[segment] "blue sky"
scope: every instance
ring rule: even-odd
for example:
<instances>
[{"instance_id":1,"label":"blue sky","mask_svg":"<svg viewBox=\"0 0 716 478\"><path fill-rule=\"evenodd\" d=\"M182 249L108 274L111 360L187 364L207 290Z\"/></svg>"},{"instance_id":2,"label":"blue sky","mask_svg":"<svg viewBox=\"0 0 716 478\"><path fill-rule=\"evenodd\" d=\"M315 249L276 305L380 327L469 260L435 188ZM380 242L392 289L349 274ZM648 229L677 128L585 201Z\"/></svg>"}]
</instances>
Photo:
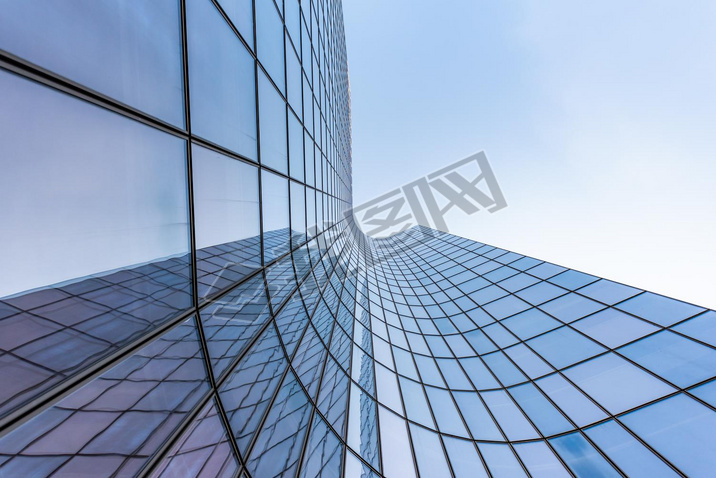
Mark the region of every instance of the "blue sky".
<instances>
[{"instance_id":1,"label":"blue sky","mask_svg":"<svg viewBox=\"0 0 716 478\"><path fill-rule=\"evenodd\" d=\"M344 7L352 97L354 184L356 205L477 151L486 151L510 206L492 216L485 211L450 222L450 232L716 309L716 188L716 3L712 1L673 2L657 1L548 2L451 0L437 3L420 0L344 0Z\"/></svg>"}]
</instances>

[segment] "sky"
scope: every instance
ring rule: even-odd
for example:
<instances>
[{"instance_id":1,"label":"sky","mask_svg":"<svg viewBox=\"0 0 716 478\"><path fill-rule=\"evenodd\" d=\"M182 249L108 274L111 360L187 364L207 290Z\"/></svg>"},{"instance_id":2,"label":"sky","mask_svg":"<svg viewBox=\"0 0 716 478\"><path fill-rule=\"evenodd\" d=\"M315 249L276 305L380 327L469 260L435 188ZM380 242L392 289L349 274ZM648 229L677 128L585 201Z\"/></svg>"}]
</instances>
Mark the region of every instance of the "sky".
<instances>
[{"instance_id":1,"label":"sky","mask_svg":"<svg viewBox=\"0 0 716 478\"><path fill-rule=\"evenodd\" d=\"M485 151L509 206L493 214L483 211L473 215L451 216L448 226L451 233L711 308L716 308L716 68L716 1L571 1L395 0L343 0L352 102L354 204L363 202L479 151Z\"/></svg>"}]
</instances>

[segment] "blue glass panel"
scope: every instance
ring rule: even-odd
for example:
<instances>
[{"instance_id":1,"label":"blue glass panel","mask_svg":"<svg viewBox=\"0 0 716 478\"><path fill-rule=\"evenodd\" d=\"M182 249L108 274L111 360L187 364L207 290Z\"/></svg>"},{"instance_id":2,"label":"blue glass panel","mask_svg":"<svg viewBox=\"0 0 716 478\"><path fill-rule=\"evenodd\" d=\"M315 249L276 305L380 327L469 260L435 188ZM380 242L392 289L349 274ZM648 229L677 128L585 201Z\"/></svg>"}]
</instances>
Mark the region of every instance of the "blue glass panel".
<instances>
[{"instance_id":1,"label":"blue glass panel","mask_svg":"<svg viewBox=\"0 0 716 478\"><path fill-rule=\"evenodd\" d=\"M385 476L398 476L408 478L416 476L410 442L406 427L407 423L401 418L383 407L379 407L379 411L380 431L382 455L390 458L383 461L384 469L383 471Z\"/></svg>"},{"instance_id":2,"label":"blue glass panel","mask_svg":"<svg viewBox=\"0 0 716 478\"><path fill-rule=\"evenodd\" d=\"M716 312L712 311L707 312L687 321L673 327L673 330L710 344L716 347Z\"/></svg>"},{"instance_id":3,"label":"blue glass panel","mask_svg":"<svg viewBox=\"0 0 716 478\"><path fill-rule=\"evenodd\" d=\"M293 373L289 372L286 376L253 447L247 461L247 467L253 476L295 476L298 464L301 458L300 452L307 429L311 409L305 396Z\"/></svg>"},{"instance_id":4,"label":"blue glass panel","mask_svg":"<svg viewBox=\"0 0 716 478\"><path fill-rule=\"evenodd\" d=\"M612 420L601 425L587 429L585 434L628 476L671 477L680 476L616 422Z\"/></svg>"},{"instance_id":5,"label":"blue glass panel","mask_svg":"<svg viewBox=\"0 0 716 478\"><path fill-rule=\"evenodd\" d=\"M569 323L593 313L604 308L604 305L587 298L574 293L571 293L541 305L540 308L546 312L564 322Z\"/></svg>"},{"instance_id":6,"label":"blue glass panel","mask_svg":"<svg viewBox=\"0 0 716 478\"><path fill-rule=\"evenodd\" d=\"M663 326L669 326L704 311L703 308L662 296L648 292L642 294L618 305L618 308Z\"/></svg>"},{"instance_id":7,"label":"blue glass panel","mask_svg":"<svg viewBox=\"0 0 716 478\"><path fill-rule=\"evenodd\" d=\"M234 284L261 266L259 238L260 234L258 172L256 167L196 145L192 145L192 154L195 232L199 294L203 298L213 295Z\"/></svg>"},{"instance_id":8,"label":"blue glass panel","mask_svg":"<svg viewBox=\"0 0 716 478\"><path fill-rule=\"evenodd\" d=\"M248 45L253 49L253 4L252 0L217 0L222 8Z\"/></svg>"},{"instance_id":9,"label":"blue glass panel","mask_svg":"<svg viewBox=\"0 0 716 478\"><path fill-rule=\"evenodd\" d=\"M531 420L545 436L564 432L574 428L567 420L545 397L532 383L521 385L508 389L508 391Z\"/></svg>"},{"instance_id":10,"label":"blue glass panel","mask_svg":"<svg viewBox=\"0 0 716 478\"><path fill-rule=\"evenodd\" d=\"M620 357L612 353L608 353L566 370L564 372L573 382L610 412L616 414L661 397L675 391L674 388L647 373Z\"/></svg>"},{"instance_id":11,"label":"blue glass panel","mask_svg":"<svg viewBox=\"0 0 716 478\"><path fill-rule=\"evenodd\" d=\"M659 330L657 327L611 308L602 311L580 320L573 323L572 326L610 348L615 348L637 339L655 331Z\"/></svg>"},{"instance_id":12,"label":"blue glass panel","mask_svg":"<svg viewBox=\"0 0 716 478\"><path fill-rule=\"evenodd\" d=\"M537 309L531 309L504 320L502 324L509 329L522 340L526 340L542 333L560 327L561 323Z\"/></svg>"},{"instance_id":13,"label":"blue glass panel","mask_svg":"<svg viewBox=\"0 0 716 478\"><path fill-rule=\"evenodd\" d=\"M170 478L182 475L199 476L210 476L226 478L235 476L239 468L239 463L229 443L229 437L218 414L215 401L212 399L192 422L158 465L152 476ZM91 474L91 470L87 468L87 475Z\"/></svg>"},{"instance_id":14,"label":"blue glass panel","mask_svg":"<svg viewBox=\"0 0 716 478\"><path fill-rule=\"evenodd\" d=\"M439 478L444 477L448 478L452 476L445 456L441 444L440 439L438 434L415 425L410 424L410 429L412 441L420 475Z\"/></svg>"},{"instance_id":15,"label":"blue glass panel","mask_svg":"<svg viewBox=\"0 0 716 478\"><path fill-rule=\"evenodd\" d=\"M1 415L188 309L192 304L185 141L1 70L0 87L3 168L0 177L0 202L14 206L3 208L3 231L13 231L0 237L0 255L5 273L0 280L1 313L0 352L12 352L12 356L2 354L0 405Z\"/></svg>"},{"instance_id":16,"label":"blue glass panel","mask_svg":"<svg viewBox=\"0 0 716 478\"><path fill-rule=\"evenodd\" d=\"M220 399L241 452L244 453L260 422L280 381L286 366L286 361L274 328L270 325L260 338L249 350L246 355L234 370L230 374L219 390Z\"/></svg>"},{"instance_id":17,"label":"blue glass panel","mask_svg":"<svg viewBox=\"0 0 716 478\"><path fill-rule=\"evenodd\" d=\"M347 438L347 442L349 446L376 469L380 469L380 460L378 446L377 406L375 401L367 394L352 384L351 391L349 421Z\"/></svg>"},{"instance_id":18,"label":"blue glass panel","mask_svg":"<svg viewBox=\"0 0 716 478\"><path fill-rule=\"evenodd\" d=\"M210 0L189 0L187 4L189 65L192 133L200 136L253 160L257 160L256 104L255 95L254 62L251 55L214 6Z\"/></svg>"},{"instance_id":19,"label":"blue glass panel","mask_svg":"<svg viewBox=\"0 0 716 478\"><path fill-rule=\"evenodd\" d=\"M533 478L544 478L567 477L571 476L564 466L555 455L553 451L542 441L515 444L515 451L528 470L530 474Z\"/></svg>"},{"instance_id":20,"label":"blue glass panel","mask_svg":"<svg viewBox=\"0 0 716 478\"><path fill-rule=\"evenodd\" d=\"M454 438L446 436L442 436L452 469L457 478L480 478L488 476L473 442Z\"/></svg>"},{"instance_id":21,"label":"blue glass panel","mask_svg":"<svg viewBox=\"0 0 716 478\"><path fill-rule=\"evenodd\" d=\"M260 71L258 76L259 104L260 155L261 164L274 169L284 174L288 174L288 167L286 109L285 102L264 73Z\"/></svg>"},{"instance_id":22,"label":"blue glass panel","mask_svg":"<svg viewBox=\"0 0 716 478\"><path fill-rule=\"evenodd\" d=\"M195 321L191 318L167 332L137 352L0 439L0 456L11 457L0 464L0 475L5 476L31 476L27 468L46 471L40 475L48 475L55 471L59 474L80 470L78 462L84 462L84 469L99 470L109 475L114 473L133 475L138 467L144 465L155 451L155 444L165 441L203 396L209 393L209 384ZM110 459L117 456L124 458L116 461Z\"/></svg>"},{"instance_id":23,"label":"blue glass panel","mask_svg":"<svg viewBox=\"0 0 716 478\"><path fill-rule=\"evenodd\" d=\"M494 391L490 392L481 392L482 397L502 429L509 440L524 440L538 438L538 433L525 417L515 404L507 393L503 391Z\"/></svg>"},{"instance_id":24,"label":"blue glass panel","mask_svg":"<svg viewBox=\"0 0 716 478\"><path fill-rule=\"evenodd\" d=\"M574 290L584 286L585 285L597 281L599 278L574 270L568 270L549 279L549 282L570 290Z\"/></svg>"},{"instance_id":25,"label":"blue glass panel","mask_svg":"<svg viewBox=\"0 0 716 478\"><path fill-rule=\"evenodd\" d=\"M535 382L564 413L574 422L578 425L583 426L608 417L607 415L581 392L560 375L554 374L543 378Z\"/></svg>"},{"instance_id":26,"label":"blue glass panel","mask_svg":"<svg viewBox=\"0 0 716 478\"><path fill-rule=\"evenodd\" d=\"M716 443L713 439L713 431L716 427L716 412L681 394L623 416L621 420L650 446L669 460L688 476L709 476L716 467Z\"/></svg>"},{"instance_id":27,"label":"blue glass panel","mask_svg":"<svg viewBox=\"0 0 716 478\"><path fill-rule=\"evenodd\" d=\"M284 62L284 43L283 24L279 13L275 6L273 0L255 0L256 16L257 53L259 59L281 91L285 93Z\"/></svg>"},{"instance_id":28,"label":"blue glass panel","mask_svg":"<svg viewBox=\"0 0 716 478\"><path fill-rule=\"evenodd\" d=\"M605 279L601 279L597 282L593 283L578 290L578 293L608 305L612 305L641 293L642 292L638 289L614 282Z\"/></svg>"},{"instance_id":29,"label":"blue glass panel","mask_svg":"<svg viewBox=\"0 0 716 478\"><path fill-rule=\"evenodd\" d=\"M450 394L447 390L426 386L426 391L440 432L468 438L469 436Z\"/></svg>"},{"instance_id":30,"label":"blue glass panel","mask_svg":"<svg viewBox=\"0 0 716 478\"><path fill-rule=\"evenodd\" d=\"M129 4L121 0L108 0L100 2L89 0L57 3L51 0L38 0L30 2L3 1L0 19L0 48L74 81L179 127L184 127L182 58L179 2L172 0L156 0L139 4Z\"/></svg>"},{"instance_id":31,"label":"blue glass panel","mask_svg":"<svg viewBox=\"0 0 716 478\"><path fill-rule=\"evenodd\" d=\"M483 443L479 443L478 447L487 465L492 476L496 478L514 478L527 476L514 454L508 445Z\"/></svg>"},{"instance_id":32,"label":"blue glass panel","mask_svg":"<svg viewBox=\"0 0 716 478\"><path fill-rule=\"evenodd\" d=\"M557 452L573 472L578 476L593 477L617 477L621 476L598 452L579 432L551 439L550 442Z\"/></svg>"},{"instance_id":33,"label":"blue glass panel","mask_svg":"<svg viewBox=\"0 0 716 478\"><path fill-rule=\"evenodd\" d=\"M669 381L681 387L686 387L710 378L716 375L716 350L675 334L669 331L664 331L640 340L619 350L622 354Z\"/></svg>"},{"instance_id":34,"label":"blue glass panel","mask_svg":"<svg viewBox=\"0 0 716 478\"><path fill-rule=\"evenodd\" d=\"M592 341L575 331L566 327L562 327L528 341L527 344L556 368L560 369L598 354L606 350L605 348Z\"/></svg>"}]
</instances>

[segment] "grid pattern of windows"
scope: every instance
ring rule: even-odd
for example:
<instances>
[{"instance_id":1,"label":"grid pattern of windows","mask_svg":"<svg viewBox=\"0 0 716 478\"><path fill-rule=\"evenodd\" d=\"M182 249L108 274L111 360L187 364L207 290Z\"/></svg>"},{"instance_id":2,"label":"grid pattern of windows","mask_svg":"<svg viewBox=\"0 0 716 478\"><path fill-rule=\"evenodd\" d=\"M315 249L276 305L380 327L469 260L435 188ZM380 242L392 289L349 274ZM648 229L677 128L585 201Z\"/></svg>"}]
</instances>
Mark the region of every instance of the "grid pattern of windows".
<instances>
[{"instance_id":1,"label":"grid pattern of windows","mask_svg":"<svg viewBox=\"0 0 716 478\"><path fill-rule=\"evenodd\" d=\"M255 478L274 476L419 477L530 476L708 476L716 466L716 312L480 243L419 227L382 240L367 239L344 213L351 206L350 103L340 1L318 0L127 0L38 2L4 2L0 23L0 149L3 234L0 249L5 273L0 285L0 476L212 476Z\"/></svg>"}]
</instances>

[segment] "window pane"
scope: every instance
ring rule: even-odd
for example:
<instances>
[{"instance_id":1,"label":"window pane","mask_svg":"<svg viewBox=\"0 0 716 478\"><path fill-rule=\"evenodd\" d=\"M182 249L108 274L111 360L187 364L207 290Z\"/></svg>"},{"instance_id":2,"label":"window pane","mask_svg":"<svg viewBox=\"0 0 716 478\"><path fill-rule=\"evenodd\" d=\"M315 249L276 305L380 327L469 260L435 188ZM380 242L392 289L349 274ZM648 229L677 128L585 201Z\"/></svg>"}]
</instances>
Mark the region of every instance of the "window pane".
<instances>
[{"instance_id":1,"label":"window pane","mask_svg":"<svg viewBox=\"0 0 716 478\"><path fill-rule=\"evenodd\" d=\"M0 70L0 123L3 172L0 176L0 201L7 206L0 213L4 233L0 238L0 255L5 273L0 280L0 293L11 312L4 312L3 328L30 318L24 311L32 310L33 326L24 333L2 331L4 349L23 359L3 367L3 387L0 396L0 415L68 374L74 373L134 338L186 310L191 304L187 183L185 141L6 72Z\"/></svg>"},{"instance_id":2,"label":"window pane","mask_svg":"<svg viewBox=\"0 0 716 478\"><path fill-rule=\"evenodd\" d=\"M396 477L403 477L408 478L412 476L416 476L413 462L413 458L406 427L406 422L401 418L383 407L379 407L379 415L382 452L383 456L391 458L384 460L384 472L385 476Z\"/></svg>"},{"instance_id":3,"label":"window pane","mask_svg":"<svg viewBox=\"0 0 716 478\"><path fill-rule=\"evenodd\" d=\"M286 109L285 102L263 72L259 72L259 106L260 144L261 164L272 168L287 175L288 172L286 119Z\"/></svg>"},{"instance_id":4,"label":"window pane","mask_svg":"<svg viewBox=\"0 0 716 478\"><path fill-rule=\"evenodd\" d=\"M274 4L273 0L256 0L255 4L256 10L257 32L257 51L259 60L281 91L285 93L284 76L284 43L283 24L279 13Z\"/></svg>"},{"instance_id":5,"label":"window pane","mask_svg":"<svg viewBox=\"0 0 716 478\"><path fill-rule=\"evenodd\" d=\"M640 340L619 350L622 354L660 376L681 387L686 387L713 377L716 372L716 350L666 330Z\"/></svg>"},{"instance_id":6,"label":"window pane","mask_svg":"<svg viewBox=\"0 0 716 478\"><path fill-rule=\"evenodd\" d=\"M136 468L148 462L149 454L145 451L168 439L182 419L210 390L195 321L190 319L173 328L138 351L0 439L0 456L17 455L2 463L2 476L29 476L27 469L40 470L49 465L57 468L64 463L69 476L79 476L71 471L80 461L96 474L100 468L105 475L135 475ZM121 456L123 460L111 461L106 458Z\"/></svg>"},{"instance_id":7,"label":"window pane","mask_svg":"<svg viewBox=\"0 0 716 478\"><path fill-rule=\"evenodd\" d=\"M217 0L231 21L237 29L249 46L253 48L253 4L252 0Z\"/></svg>"},{"instance_id":8,"label":"window pane","mask_svg":"<svg viewBox=\"0 0 716 478\"><path fill-rule=\"evenodd\" d=\"M410 428L414 449L419 471L421 476L438 478L441 477L451 477L451 475L443 449L438 434L415 425L410 424Z\"/></svg>"},{"instance_id":9,"label":"window pane","mask_svg":"<svg viewBox=\"0 0 716 478\"><path fill-rule=\"evenodd\" d=\"M289 147L290 173L291 177L303 183L305 177L304 170L304 148L303 144L304 130L298 119L294 114L290 113L288 114L289 121Z\"/></svg>"},{"instance_id":10,"label":"window pane","mask_svg":"<svg viewBox=\"0 0 716 478\"><path fill-rule=\"evenodd\" d=\"M608 410L615 414L619 413L639 405L653 400L675 391L672 387L647 373L611 352L569 369L564 372L574 383Z\"/></svg>"},{"instance_id":11,"label":"window pane","mask_svg":"<svg viewBox=\"0 0 716 478\"><path fill-rule=\"evenodd\" d=\"M272 260L287 252L290 244L288 181L284 178L263 169L261 174L262 182L262 200L264 256L264 262Z\"/></svg>"},{"instance_id":12,"label":"window pane","mask_svg":"<svg viewBox=\"0 0 716 478\"><path fill-rule=\"evenodd\" d=\"M679 476L659 458L638 441L616 422L612 420L601 425L588 429L586 433L607 456L629 476L642 475L652 477L674 477Z\"/></svg>"},{"instance_id":13,"label":"window pane","mask_svg":"<svg viewBox=\"0 0 716 478\"><path fill-rule=\"evenodd\" d=\"M306 216L305 187L301 184L291 181L290 184L291 201L290 205L291 211L291 225L292 245L298 245L306 241Z\"/></svg>"},{"instance_id":14,"label":"window pane","mask_svg":"<svg viewBox=\"0 0 716 478\"><path fill-rule=\"evenodd\" d=\"M176 0L155 0L144 2L130 3L121 0L56 2L52 0L35 0L27 2L2 1L0 20L0 48L74 81L179 127L184 127L183 86L181 39L179 4Z\"/></svg>"},{"instance_id":15,"label":"window pane","mask_svg":"<svg viewBox=\"0 0 716 478\"><path fill-rule=\"evenodd\" d=\"M577 432L549 440L552 445L574 473L579 476L617 477L621 476L605 459L581 434Z\"/></svg>"},{"instance_id":16,"label":"window pane","mask_svg":"<svg viewBox=\"0 0 716 478\"><path fill-rule=\"evenodd\" d=\"M192 133L200 136L250 159L257 160L257 146L254 73L254 62L250 54L210 0L191 0L187 2L188 40Z\"/></svg>"},{"instance_id":17,"label":"window pane","mask_svg":"<svg viewBox=\"0 0 716 478\"><path fill-rule=\"evenodd\" d=\"M258 192L258 173L256 167L193 144L192 152L195 228L197 255L197 267L200 296L204 297L230 286L260 266L260 234Z\"/></svg>"},{"instance_id":18,"label":"window pane","mask_svg":"<svg viewBox=\"0 0 716 478\"><path fill-rule=\"evenodd\" d=\"M713 439L713 431L716 427L716 412L681 394L625 415L621 420L648 444L669 460L688 476L710 476L716 468L716 443Z\"/></svg>"},{"instance_id":19,"label":"window pane","mask_svg":"<svg viewBox=\"0 0 716 478\"><path fill-rule=\"evenodd\" d=\"M615 348L653 332L657 331L658 328L646 322L611 308L609 308L573 323L573 327L611 348Z\"/></svg>"}]
</instances>

